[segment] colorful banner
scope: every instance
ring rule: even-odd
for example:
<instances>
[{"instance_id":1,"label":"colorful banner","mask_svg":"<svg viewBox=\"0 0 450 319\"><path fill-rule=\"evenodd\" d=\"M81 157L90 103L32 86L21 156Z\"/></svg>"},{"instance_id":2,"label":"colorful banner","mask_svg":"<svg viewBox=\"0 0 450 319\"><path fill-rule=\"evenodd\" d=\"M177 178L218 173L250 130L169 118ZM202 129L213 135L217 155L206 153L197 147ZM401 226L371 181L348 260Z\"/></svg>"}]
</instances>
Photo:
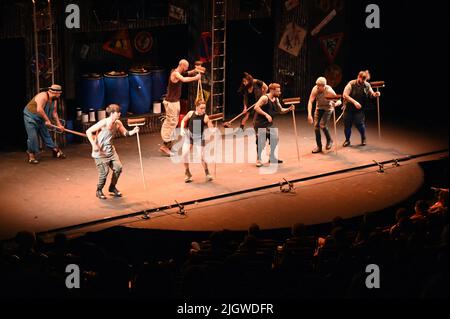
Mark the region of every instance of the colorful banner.
<instances>
[{"instance_id":1,"label":"colorful banner","mask_svg":"<svg viewBox=\"0 0 450 319\"><path fill-rule=\"evenodd\" d=\"M340 49L341 45L344 35L343 33L338 33L334 34L320 37L320 44L330 64L333 64L336 57Z\"/></svg>"},{"instance_id":2,"label":"colorful banner","mask_svg":"<svg viewBox=\"0 0 450 319\"><path fill-rule=\"evenodd\" d=\"M301 27L296 24L292 22L286 26L285 31L279 44L279 49L283 50L292 55L298 56L303 44L307 31Z\"/></svg>"},{"instance_id":3,"label":"colorful banner","mask_svg":"<svg viewBox=\"0 0 450 319\"><path fill-rule=\"evenodd\" d=\"M130 59L134 58L133 57L133 53L129 37L128 32L127 30L123 30L118 32L108 41L103 44L103 49L114 54L120 55Z\"/></svg>"}]
</instances>

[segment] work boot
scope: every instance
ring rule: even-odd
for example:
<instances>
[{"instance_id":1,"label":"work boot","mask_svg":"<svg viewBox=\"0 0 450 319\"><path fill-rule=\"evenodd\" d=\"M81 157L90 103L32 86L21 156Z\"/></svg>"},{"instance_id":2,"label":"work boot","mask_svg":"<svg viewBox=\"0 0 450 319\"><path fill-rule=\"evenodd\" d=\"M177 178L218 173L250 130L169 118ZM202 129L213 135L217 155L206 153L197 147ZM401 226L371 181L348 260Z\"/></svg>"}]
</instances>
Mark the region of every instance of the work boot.
<instances>
[{"instance_id":1,"label":"work boot","mask_svg":"<svg viewBox=\"0 0 450 319\"><path fill-rule=\"evenodd\" d=\"M333 146L333 140L329 140L331 141L328 141L326 146L326 150L331 150Z\"/></svg>"},{"instance_id":2,"label":"work boot","mask_svg":"<svg viewBox=\"0 0 450 319\"><path fill-rule=\"evenodd\" d=\"M366 140L366 138L362 138L361 145L362 146L366 146L367 145Z\"/></svg>"},{"instance_id":3,"label":"work boot","mask_svg":"<svg viewBox=\"0 0 450 319\"><path fill-rule=\"evenodd\" d=\"M103 193L101 189L97 189L96 193L96 197L98 197L100 199L105 200L107 199L105 195Z\"/></svg>"},{"instance_id":4,"label":"work boot","mask_svg":"<svg viewBox=\"0 0 450 319\"><path fill-rule=\"evenodd\" d=\"M282 160L275 158L271 158L269 162L271 164L282 164L283 162Z\"/></svg>"},{"instance_id":5,"label":"work boot","mask_svg":"<svg viewBox=\"0 0 450 319\"><path fill-rule=\"evenodd\" d=\"M55 158L64 159L66 158L66 156L62 151L62 150L58 148L59 149L53 150L52 149L53 153L53 157Z\"/></svg>"},{"instance_id":6,"label":"work boot","mask_svg":"<svg viewBox=\"0 0 450 319\"><path fill-rule=\"evenodd\" d=\"M115 197L122 197L122 195L120 191L114 186L111 185L109 188L109 192Z\"/></svg>"},{"instance_id":7,"label":"work boot","mask_svg":"<svg viewBox=\"0 0 450 319\"><path fill-rule=\"evenodd\" d=\"M186 171L185 174L185 183L191 183L193 181L192 177L192 173L191 175L190 171Z\"/></svg>"},{"instance_id":8,"label":"work boot","mask_svg":"<svg viewBox=\"0 0 450 319\"><path fill-rule=\"evenodd\" d=\"M205 173L206 177L206 181L209 182L210 182L214 179L213 178L210 174L208 170L206 170Z\"/></svg>"},{"instance_id":9,"label":"work boot","mask_svg":"<svg viewBox=\"0 0 450 319\"><path fill-rule=\"evenodd\" d=\"M32 153L27 152L28 158L28 163L31 164L38 164L39 162L36 158L34 154Z\"/></svg>"}]
</instances>

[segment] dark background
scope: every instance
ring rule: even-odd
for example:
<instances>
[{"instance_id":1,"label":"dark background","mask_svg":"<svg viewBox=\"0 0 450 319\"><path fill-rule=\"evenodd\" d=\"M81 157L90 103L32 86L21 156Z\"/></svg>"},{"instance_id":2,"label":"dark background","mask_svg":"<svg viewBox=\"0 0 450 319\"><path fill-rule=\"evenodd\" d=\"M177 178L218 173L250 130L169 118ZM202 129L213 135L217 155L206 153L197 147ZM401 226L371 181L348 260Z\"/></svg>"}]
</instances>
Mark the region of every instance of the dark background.
<instances>
[{"instance_id":1,"label":"dark background","mask_svg":"<svg viewBox=\"0 0 450 319\"><path fill-rule=\"evenodd\" d=\"M369 1L350 0L350 19L347 25L351 40L349 54L348 68L350 72L356 75L359 70L370 69L372 73L372 80L385 80L387 87L383 91L383 101L387 107L382 111L400 123L412 121L426 123L430 125L448 125L448 10L448 1L389 1L385 0ZM381 29L365 29L365 6L371 3L379 4L381 11Z\"/></svg>"}]
</instances>

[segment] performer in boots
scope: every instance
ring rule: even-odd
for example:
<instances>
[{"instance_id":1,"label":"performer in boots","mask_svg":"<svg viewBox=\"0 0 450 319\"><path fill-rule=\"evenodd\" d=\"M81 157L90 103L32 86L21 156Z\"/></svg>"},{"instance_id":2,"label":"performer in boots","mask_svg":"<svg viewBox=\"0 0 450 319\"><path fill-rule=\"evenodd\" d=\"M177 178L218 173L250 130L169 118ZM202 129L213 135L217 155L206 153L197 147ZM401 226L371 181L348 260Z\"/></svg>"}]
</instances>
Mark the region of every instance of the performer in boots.
<instances>
[{"instance_id":1,"label":"performer in boots","mask_svg":"<svg viewBox=\"0 0 450 319\"><path fill-rule=\"evenodd\" d=\"M335 92L327 83L327 79L323 77L319 77L316 82L316 86L312 90L308 104L308 122L315 125L314 126L317 147L312 152L313 154L322 153L322 146L321 129L326 137L326 150L331 150L333 143L329 129L329 123L334 111L334 107L339 105L333 101L328 100L327 97L337 96ZM314 119L312 115L313 102L316 101L316 109L314 113Z\"/></svg>"},{"instance_id":2,"label":"performer in boots","mask_svg":"<svg viewBox=\"0 0 450 319\"><path fill-rule=\"evenodd\" d=\"M369 97L375 98L381 96L380 92L374 92L371 86L367 80L368 75L370 76L367 71L360 71L356 80L353 80L348 83L344 90L343 96L346 101L344 117L345 135L346 139L342 147L347 147L351 145L351 141L350 141L353 123L356 127L361 135L361 145L366 146L366 137L365 116L364 109L367 105Z\"/></svg>"},{"instance_id":3,"label":"performer in boots","mask_svg":"<svg viewBox=\"0 0 450 319\"><path fill-rule=\"evenodd\" d=\"M256 114L254 120L254 128L256 133L257 159L256 166L261 168L262 164L261 159L262 152L265 146L266 140L269 140L271 150L270 155L270 163L275 164L280 164L284 162L276 158L275 155L275 150L278 144L279 139L278 137L277 128L273 127L273 118L278 114L285 114L295 109L294 106L287 108L283 108L279 102L279 98L281 95L281 86L277 83L273 83L269 85L269 93L261 97L256 104L255 109Z\"/></svg>"},{"instance_id":4,"label":"performer in boots","mask_svg":"<svg viewBox=\"0 0 450 319\"><path fill-rule=\"evenodd\" d=\"M131 132L127 130L119 119L121 115L120 106L116 104L112 104L108 106L106 110L108 117L98 122L87 130L86 134L92 146L92 156L94 159L99 175L97 187L96 196L101 199L107 199L103 192L109 170L110 167L113 172L111 183L109 187L109 192L115 197L121 197L122 195L120 191L115 187L122 171L122 165L113 143L114 136L116 135L117 131L124 136L131 136L139 132L139 127L136 126Z\"/></svg>"},{"instance_id":5,"label":"performer in boots","mask_svg":"<svg viewBox=\"0 0 450 319\"><path fill-rule=\"evenodd\" d=\"M180 110L180 100L182 92L182 84L185 83L197 81L201 78L201 74L195 69L188 72L189 65L188 61L183 59L179 61L178 67L172 70L170 74L166 96L163 102L165 109L165 115L166 117L161 129L161 136L164 144L160 147L160 151L167 156L171 156L172 154L171 150L172 146L173 132L178 125Z\"/></svg>"},{"instance_id":6,"label":"performer in boots","mask_svg":"<svg viewBox=\"0 0 450 319\"><path fill-rule=\"evenodd\" d=\"M25 128L28 136L27 143L28 162L31 164L38 164L37 154L39 153L39 143L38 136L41 136L43 143L53 151L53 157L62 159L66 158L65 154L61 151L52 139L49 132L48 128L51 124L50 118L54 119L60 131L64 131L64 128L61 124L57 113L58 99L62 93L62 89L60 85L54 84L46 92L42 92L33 97L33 98L26 106L23 111Z\"/></svg>"},{"instance_id":7,"label":"performer in boots","mask_svg":"<svg viewBox=\"0 0 450 319\"><path fill-rule=\"evenodd\" d=\"M204 150L205 142L203 134L206 127L212 129L213 129L213 125L206 113L206 106L205 101L199 99L196 103L196 110L188 112L181 122L181 135L189 139L189 143L185 142L183 146L182 155L184 161L185 171L185 182L188 183L192 182L192 175L189 169L189 155L192 149L193 145L197 145L201 146L201 161L205 172L206 180L211 182L213 179L209 172L208 165L205 160L204 155ZM187 132L184 130L187 126Z\"/></svg>"}]
</instances>

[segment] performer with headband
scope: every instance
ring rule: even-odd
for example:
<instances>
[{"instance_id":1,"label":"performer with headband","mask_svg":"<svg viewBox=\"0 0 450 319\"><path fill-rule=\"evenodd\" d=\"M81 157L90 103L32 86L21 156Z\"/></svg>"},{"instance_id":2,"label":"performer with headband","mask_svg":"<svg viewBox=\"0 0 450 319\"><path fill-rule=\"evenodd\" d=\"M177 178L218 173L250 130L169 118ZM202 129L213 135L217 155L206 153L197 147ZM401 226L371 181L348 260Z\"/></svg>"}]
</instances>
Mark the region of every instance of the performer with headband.
<instances>
[{"instance_id":1,"label":"performer with headband","mask_svg":"<svg viewBox=\"0 0 450 319\"><path fill-rule=\"evenodd\" d=\"M244 107L243 112L246 112L248 108L255 104L259 100L262 95L266 94L268 87L263 81L252 78L254 77L245 71L242 80L241 85L238 91L238 93L242 94L243 98L243 103ZM245 125L249 117L254 118L254 109L245 114L241 122L240 126L241 130L245 130Z\"/></svg>"},{"instance_id":2,"label":"performer with headband","mask_svg":"<svg viewBox=\"0 0 450 319\"><path fill-rule=\"evenodd\" d=\"M382 94L379 92L374 92L371 86L367 80L369 74L368 71L360 71L356 80L353 80L348 83L344 90L343 96L346 101L344 116L345 136L346 139L342 147L347 147L351 145L350 139L351 137L353 123L356 126L361 136L361 145L366 146L366 137L365 116L364 109L367 105L368 99L370 97L378 97Z\"/></svg>"},{"instance_id":3,"label":"performer with headband","mask_svg":"<svg viewBox=\"0 0 450 319\"><path fill-rule=\"evenodd\" d=\"M167 156L171 156L172 154L171 150L172 146L173 132L177 126L179 120L180 108L180 100L182 92L182 83L185 83L197 81L202 77L198 70L194 70L188 71L189 63L187 60L183 59L179 61L178 67L172 70L170 74L166 96L163 102L165 109L166 117L161 129L161 135L163 143L159 150Z\"/></svg>"},{"instance_id":4,"label":"performer with headband","mask_svg":"<svg viewBox=\"0 0 450 319\"><path fill-rule=\"evenodd\" d=\"M189 143L183 143L182 157L184 161L185 171L185 182L188 183L192 182L192 175L189 169L189 155L192 149L193 145L201 145L201 161L205 171L206 179L208 182L213 180L204 157L204 152L205 140L203 135L205 128L213 129L214 127L207 114L206 113L206 103L202 100L198 100L196 103L196 110L188 112L181 122L181 135L189 138ZM186 133L185 127L189 128Z\"/></svg>"},{"instance_id":5,"label":"performer with headband","mask_svg":"<svg viewBox=\"0 0 450 319\"><path fill-rule=\"evenodd\" d=\"M131 131L127 130L119 119L121 115L120 106L116 104L112 104L107 107L106 111L109 117L101 120L89 128L86 132L86 134L92 146L92 156L94 159L99 175L97 187L96 196L101 199L106 199L106 197L103 193L103 188L105 185L108 173L110 167L113 171L110 187L109 188L109 192L116 197L121 197L122 195L116 187L119 177L122 171L122 165L118 155L113 144L113 139L117 132L117 131L124 136L131 136L139 132L139 127L137 126Z\"/></svg>"},{"instance_id":6,"label":"performer with headband","mask_svg":"<svg viewBox=\"0 0 450 319\"><path fill-rule=\"evenodd\" d=\"M308 104L308 122L315 125L314 126L317 147L312 152L313 154L322 153L322 147L321 128L326 138L326 150L330 150L334 144L328 126L334 111L334 107L340 105L327 99L327 97L336 96L335 91L327 84L327 80L323 77L319 77L316 82L316 86L312 90ZM316 102L316 108L313 119L312 110L314 99Z\"/></svg>"},{"instance_id":7,"label":"performer with headband","mask_svg":"<svg viewBox=\"0 0 450 319\"><path fill-rule=\"evenodd\" d=\"M53 157L65 160L66 156L57 146L51 137L48 128L51 124L50 118L53 118L57 125L60 131L64 131L64 127L62 126L57 112L58 100L62 93L62 89L60 85L54 84L47 90L49 91L39 93L27 104L23 111L25 128L28 136L27 143L28 162L31 164L38 164L39 162L36 157L39 152L39 144L38 137L40 135L45 145L53 151Z\"/></svg>"},{"instance_id":8,"label":"performer with headband","mask_svg":"<svg viewBox=\"0 0 450 319\"><path fill-rule=\"evenodd\" d=\"M279 139L277 129L273 127L273 118L278 114L285 114L295 109L293 105L287 109L282 107L279 101L279 97L281 96L281 86L277 83L273 83L269 85L269 93L261 97L256 104L255 109L256 114L254 120L254 127L256 134L257 156L256 167L262 167L261 157L266 141L269 140L271 150L270 155L270 163L275 164L280 164L284 162L276 158L275 155L275 150L278 144Z\"/></svg>"}]
</instances>

